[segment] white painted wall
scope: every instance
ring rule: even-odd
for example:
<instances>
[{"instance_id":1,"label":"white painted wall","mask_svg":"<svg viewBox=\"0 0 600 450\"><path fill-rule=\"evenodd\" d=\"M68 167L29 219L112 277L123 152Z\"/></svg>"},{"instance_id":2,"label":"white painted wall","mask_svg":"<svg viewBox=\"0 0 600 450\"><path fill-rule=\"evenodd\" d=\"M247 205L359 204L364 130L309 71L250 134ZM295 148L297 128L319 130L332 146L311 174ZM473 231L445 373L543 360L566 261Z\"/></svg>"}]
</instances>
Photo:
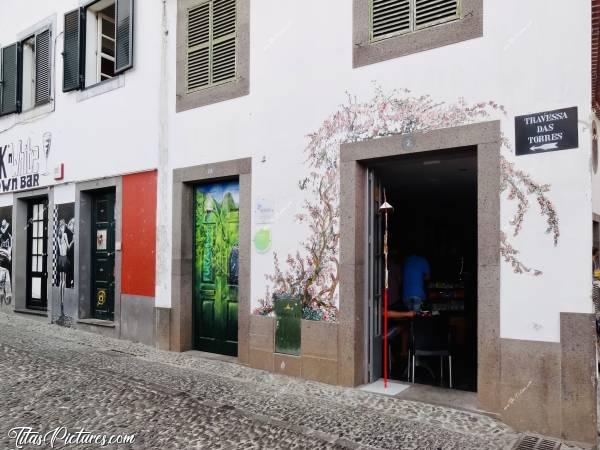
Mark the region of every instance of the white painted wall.
<instances>
[{"instance_id":1,"label":"white painted wall","mask_svg":"<svg viewBox=\"0 0 600 450\"><path fill-rule=\"evenodd\" d=\"M303 150L307 143L306 135L318 129L324 119L346 100L346 91L366 102L373 95L372 80L387 91L407 87L416 95L429 94L439 101L453 101L462 96L470 103L493 100L505 106L508 116L500 116L504 135L514 141L514 116L572 106L579 107L580 149L522 157L506 156L536 180L553 185L549 195L559 213L561 234L558 246L554 247L533 198L523 231L511 241L520 249L523 262L544 272L544 276L515 275L507 264L501 264L501 337L550 341L559 341L559 311L590 312L591 182L589 166L590 156L590 1L550 0L484 0L484 37L352 70L352 2L348 0L253 0L251 10L251 83L249 96L175 114L175 64L169 64L169 169L245 157L253 157L252 197L269 199L279 213L273 228L274 249L282 256L295 250L307 231L293 219L304 199L296 183L305 175ZM264 293L266 282L263 275L273 270L272 252L262 255L252 251L252 306ZM174 62L175 48L176 0L169 0L169 59ZM502 199L502 225L506 230L515 204ZM170 255L170 245L167 241L164 254Z\"/></svg>"},{"instance_id":2,"label":"white painted wall","mask_svg":"<svg viewBox=\"0 0 600 450\"><path fill-rule=\"evenodd\" d=\"M502 262L501 335L507 338L559 341L559 311L591 312L590 269L592 186L590 171L590 0L484 0L484 37L352 70L352 9L351 0L251 0L251 83L249 96L175 114L176 0L167 0L166 34L161 31L163 1L136 1L135 68L125 74L123 87L82 101L79 93L62 93L62 36L56 41L55 110L39 117L9 115L0 119L0 145L29 140L40 146L43 132L53 133L49 167L65 163L65 183L160 167L159 188L157 306L170 306L171 204L170 171L174 168L245 157L253 157L253 200L266 199L276 208L277 218L273 228L273 249L282 255L295 251L308 231L294 220L304 198L296 183L306 174L304 149L308 141L306 135L318 129L324 119L346 101L346 91L364 102L373 96L373 80L388 92L398 88L409 88L415 95L428 94L440 101L452 102L463 96L470 103L492 100L505 106L508 115L500 117L505 137L514 140L514 116L572 106L579 107L580 149L523 157L506 156L537 181L552 185L549 195L559 213L561 235L558 246L554 247L533 199L522 233L512 240L525 263L544 272L544 276L514 275L510 267ZM63 31L63 14L79 5L79 0L0 0L4 13L0 18L0 45L14 43L17 34L49 16L57 15L55 37ZM272 252L262 255L252 252L252 303L264 294L266 283L263 275L273 270ZM502 225L506 231L515 205L502 197ZM75 190L66 186L55 192L62 202L73 198ZM12 203L12 195L0 195L0 205ZM600 211L599 200L594 195L595 211ZM161 59L167 62L161 77ZM43 182L53 184L50 175ZM600 185L595 177L596 193Z\"/></svg>"},{"instance_id":3,"label":"white painted wall","mask_svg":"<svg viewBox=\"0 0 600 450\"><path fill-rule=\"evenodd\" d=\"M161 24L161 5L159 1L136 1L134 39L135 44L134 68L126 72L119 88L81 101L83 95L92 91L62 93L62 57L64 20L63 15L79 6L80 0L0 0L0 6L4 12L0 17L0 45L4 46L15 42L17 35L47 17L56 16L56 29L52 32L56 42L54 79L55 93L54 110L41 115L47 108L42 107L27 114L0 117L0 146L30 139L32 145L41 145L42 137L45 132L52 133L52 142L49 160L49 175L42 178L42 184L54 184L52 169L61 162L65 165L65 183L157 168L158 108L160 29L149 24ZM74 200L74 188L70 190L70 201ZM0 195L0 204L3 200L6 195Z\"/></svg>"}]
</instances>

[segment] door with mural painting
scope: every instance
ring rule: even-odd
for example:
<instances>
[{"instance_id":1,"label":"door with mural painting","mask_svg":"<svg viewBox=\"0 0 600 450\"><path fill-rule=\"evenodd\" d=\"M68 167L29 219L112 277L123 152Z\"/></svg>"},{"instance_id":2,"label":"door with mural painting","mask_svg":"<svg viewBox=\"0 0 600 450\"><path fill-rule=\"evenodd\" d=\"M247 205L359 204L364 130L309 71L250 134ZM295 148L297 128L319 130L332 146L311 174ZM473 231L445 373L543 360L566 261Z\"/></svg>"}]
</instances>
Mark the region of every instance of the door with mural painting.
<instances>
[{"instance_id":1,"label":"door with mural painting","mask_svg":"<svg viewBox=\"0 0 600 450\"><path fill-rule=\"evenodd\" d=\"M27 264L26 307L30 309L43 310L47 310L47 248L48 226L48 202L46 198L33 200L27 204Z\"/></svg>"},{"instance_id":2,"label":"door with mural painting","mask_svg":"<svg viewBox=\"0 0 600 450\"><path fill-rule=\"evenodd\" d=\"M238 325L239 221L239 181L227 181L196 186L194 200L194 242L193 317L194 348L198 350L228 355L237 356Z\"/></svg>"},{"instance_id":3,"label":"door with mural painting","mask_svg":"<svg viewBox=\"0 0 600 450\"><path fill-rule=\"evenodd\" d=\"M114 297L115 279L114 275L115 255L115 190L109 190L100 192L94 195L92 203L92 285L91 293L92 297L92 316L97 319L104 320L114 320Z\"/></svg>"}]
</instances>

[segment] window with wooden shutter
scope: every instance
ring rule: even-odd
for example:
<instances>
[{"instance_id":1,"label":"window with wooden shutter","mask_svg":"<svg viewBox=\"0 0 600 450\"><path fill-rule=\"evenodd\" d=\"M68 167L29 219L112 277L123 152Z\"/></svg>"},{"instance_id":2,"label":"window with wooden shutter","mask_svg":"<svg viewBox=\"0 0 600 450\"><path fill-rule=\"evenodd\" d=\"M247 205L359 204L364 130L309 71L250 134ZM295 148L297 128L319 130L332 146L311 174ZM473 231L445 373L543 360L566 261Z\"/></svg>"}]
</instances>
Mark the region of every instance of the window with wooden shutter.
<instances>
[{"instance_id":1,"label":"window with wooden shutter","mask_svg":"<svg viewBox=\"0 0 600 450\"><path fill-rule=\"evenodd\" d=\"M51 33L49 29L36 34L35 39L35 105L40 105L50 101L51 91Z\"/></svg>"},{"instance_id":2,"label":"window with wooden shutter","mask_svg":"<svg viewBox=\"0 0 600 450\"><path fill-rule=\"evenodd\" d=\"M236 0L211 0L192 8L187 11L187 49L186 74L187 92L191 92L211 86L228 82L236 79L236 44L237 40L236 29Z\"/></svg>"},{"instance_id":3,"label":"window with wooden shutter","mask_svg":"<svg viewBox=\"0 0 600 450\"><path fill-rule=\"evenodd\" d=\"M64 39L63 62L63 91L66 92L79 89L83 86L82 61L82 47L81 43L85 16L85 12L79 8L64 15Z\"/></svg>"},{"instance_id":4,"label":"window with wooden shutter","mask_svg":"<svg viewBox=\"0 0 600 450\"><path fill-rule=\"evenodd\" d=\"M134 0L116 0L116 52L114 70L115 74L123 72L133 66L133 22Z\"/></svg>"},{"instance_id":5,"label":"window with wooden shutter","mask_svg":"<svg viewBox=\"0 0 600 450\"><path fill-rule=\"evenodd\" d=\"M1 54L1 80L0 115L15 113L20 111L19 92L19 75L18 71L19 65L19 44L16 43L3 48Z\"/></svg>"},{"instance_id":6,"label":"window with wooden shutter","mask_svg":"<svg viewBox=\"0 0 600 450\"><path fill-rule=\"evenodd\" d=\"M370 37L372 41L380 40L422 29L460 18L460 0L370 0Z\"/></svg>"}]
</instances>

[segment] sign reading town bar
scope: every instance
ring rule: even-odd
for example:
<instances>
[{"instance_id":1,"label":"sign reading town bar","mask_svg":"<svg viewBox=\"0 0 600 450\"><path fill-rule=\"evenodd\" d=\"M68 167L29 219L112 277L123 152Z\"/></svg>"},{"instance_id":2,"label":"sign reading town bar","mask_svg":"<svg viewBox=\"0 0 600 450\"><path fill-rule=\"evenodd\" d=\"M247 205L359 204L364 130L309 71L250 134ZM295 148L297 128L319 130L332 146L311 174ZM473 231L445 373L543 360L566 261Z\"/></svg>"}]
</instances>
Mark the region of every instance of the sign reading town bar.
<instances>
[{"instance_id":1,"label":"sign reading town bar","mask_svg":"<svg viewBox=\"0 0 600 450\"><path fill-rule=\"evenodd\" d=\"M22 190L35 188L41 186L41 177L47 174L48 159L51 143L51 133L47 132L42 135L41 145L35 145L29 138L15 142L4 143L0 142L0 193L16 192Z\"/></svg>"},{"instance_id":2,"label":"sign reading town bar","mask_svg":"<svg viewBox=\"0 0 600 450\"><path fill-rule=\"evenodd\" d=\"M515 117L515 151L517 156L554 151L576 148L578 147L578 114L577 107L569 108L537 113Z\"/></svg>"}]
</instances>

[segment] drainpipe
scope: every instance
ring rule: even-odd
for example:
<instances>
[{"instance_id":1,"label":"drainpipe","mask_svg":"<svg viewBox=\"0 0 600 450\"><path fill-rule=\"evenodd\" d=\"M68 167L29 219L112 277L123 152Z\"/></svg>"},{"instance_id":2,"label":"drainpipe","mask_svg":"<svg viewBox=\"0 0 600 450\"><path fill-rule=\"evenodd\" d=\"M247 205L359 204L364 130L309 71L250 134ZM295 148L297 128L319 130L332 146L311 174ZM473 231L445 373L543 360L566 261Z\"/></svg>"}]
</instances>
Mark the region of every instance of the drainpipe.
<instances>
[{"instance_id":1,"label":"drainpipe","mask_svg":"<svg viewBox=\"0 0 600 450\"><path fill-rule=\"evenodd\" d=\"M171 304L170 293L170 275L171 263L170 259L171 251L170 241L171 231L171 219L170 215L171 207L169 200L171 191L170 183L171 177L169 163L168 134L168 126L169 118L168 114L169 76L168 69L169 63L168 39L169 35L167 9L167 0L162 0L162 15L161 38L159 99L159 119L157 185L157 231L156 254L156 292L155 307L170 308Z\"/></svg>"}]
</instances>

